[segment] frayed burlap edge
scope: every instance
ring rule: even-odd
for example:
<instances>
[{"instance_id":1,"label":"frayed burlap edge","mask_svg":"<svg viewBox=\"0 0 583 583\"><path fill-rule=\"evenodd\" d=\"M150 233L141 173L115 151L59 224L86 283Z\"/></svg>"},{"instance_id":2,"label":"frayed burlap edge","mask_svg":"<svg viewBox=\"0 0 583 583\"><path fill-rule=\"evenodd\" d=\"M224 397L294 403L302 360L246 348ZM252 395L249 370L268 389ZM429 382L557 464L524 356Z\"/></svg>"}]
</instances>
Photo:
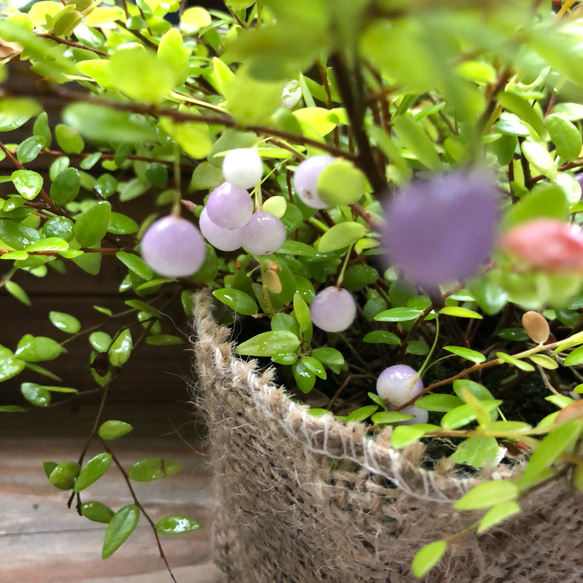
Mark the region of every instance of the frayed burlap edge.
<instances>
[{"instance_id":1,"label":"frayed burlap edge","mask_svg":"<svg viewBox=\"0 0 583 583\"><path fill-rule=\"evenodd\" d=\"M451 464L444 462L433 472L419 468L424 448L418 443L398 452L389 446L390 428L371 440L360 423L341 423L331 415L318 418L309 415L307 407L291 401L284 390L274 385L272 369L259 374L256 362L245 362L235 357L228 339L229 330L218 326L213 319L210 292L204 291L195 296L196 362L198 378L198 397L208 416L210 454L215 473L214 486L217 503L214 529L216 562L230 582L252 583L373 582L403 583L415 580L410 571L411 558L423 545L464 529L477 515L455 511L451 504L473 486L487 479L513 478L521 470L502 466L470 479L454 477ZM583 580L583 554L581 497L567 496L556 483L522 502L523 512L477 539L473 534L454 547L425 580L432 583L502 583L574 583Z\"/></svg>"}]
</instances>

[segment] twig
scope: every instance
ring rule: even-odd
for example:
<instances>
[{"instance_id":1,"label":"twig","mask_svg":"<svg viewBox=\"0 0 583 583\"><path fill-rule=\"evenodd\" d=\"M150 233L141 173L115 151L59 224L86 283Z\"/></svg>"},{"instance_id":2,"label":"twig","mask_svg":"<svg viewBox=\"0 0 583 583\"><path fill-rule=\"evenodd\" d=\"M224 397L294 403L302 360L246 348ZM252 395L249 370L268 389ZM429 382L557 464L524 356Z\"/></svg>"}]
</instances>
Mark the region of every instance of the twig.
<instances>
[{"instance_id":1,"label":"twig","mask_svg":"<svg viewBox=\"0 0 583 583\"><path fill-rule=\"evenodd\" d=\"M135 504L139 509L149 523L154 534L161 558L164 562L169 573L173 581L177 583L162 546L155 524L139 500L135 492L128 474L125 470L115 454L109 447L107 443L100 437L98 437L99 440L106 452L112 456L112 459L118 468L124 479L127 485Z\"/></svg>"},{"instance_id":2,"label":"twig","mask_svg":"<svg viewBox=\"0 0 583 583\"><path fill-rule=\"evenodd\" d=\"M60 44L63 44L71 47L89 51L100 56L106 57L107 53L94 48L89 47L54 35L49 33L44 34L38 34L37 37L48 39Z\"/></svg>"}]
</instances>

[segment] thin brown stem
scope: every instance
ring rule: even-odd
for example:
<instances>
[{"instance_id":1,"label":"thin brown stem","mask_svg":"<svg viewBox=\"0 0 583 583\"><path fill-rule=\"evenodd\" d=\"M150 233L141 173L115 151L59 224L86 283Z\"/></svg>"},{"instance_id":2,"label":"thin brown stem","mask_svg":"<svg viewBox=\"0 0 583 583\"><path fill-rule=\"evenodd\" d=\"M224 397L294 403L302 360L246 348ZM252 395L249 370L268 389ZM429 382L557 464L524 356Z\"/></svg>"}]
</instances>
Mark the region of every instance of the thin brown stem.
<instances>
[{"instance_id":1,"label":"thin brown stem","mask_svg":"<svg viewBox=\"0 0 583 583\"><path fill-rule=\"evenodd\" d=\"M169 573L173 581L177 583L167 558L165 554L154 522L139 500L136 494L128 474L115 454L104 440L99 437L98 438L106 452L111 455L113 461L119 470L130 492L135 504L151 526L158 548L161 558L164 562Z\"/></svg>"},{"instance_id":2,"label":"thin brown stem","mask_svg":"<svg viewBox=\"0 0 583 583\"><path fill-rule=\"evenodd\" d=\"M49 33L44 34L38 34L37 37L48 39L60 44L66 45L71 47L80 49L92 52L100 56L106 57L107 53L104 52L97 49L86 46L57 36Z\"/></svg>"}]
</instances>

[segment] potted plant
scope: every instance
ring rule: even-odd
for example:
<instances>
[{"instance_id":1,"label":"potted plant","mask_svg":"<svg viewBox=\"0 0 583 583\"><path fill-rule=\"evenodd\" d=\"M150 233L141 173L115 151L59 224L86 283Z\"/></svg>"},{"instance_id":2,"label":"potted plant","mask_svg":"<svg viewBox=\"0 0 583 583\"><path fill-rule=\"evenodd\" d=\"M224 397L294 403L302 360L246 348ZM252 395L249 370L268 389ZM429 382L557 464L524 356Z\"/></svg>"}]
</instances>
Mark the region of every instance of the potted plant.
<instances>
[{"instance_id":1,"label":"potted plant","mask_svg":"<svg viewBox=\"0 0 583 583\"><path fill-rule=\"evenodd\" d=\"M121 288L150 342L173 342L156 317L168 289L177 290L189 315L194 301L199 402L209 417L209 446L216 471L217 516L214 528L218 564L233 581L409 581L415 576L431 581L577 581L581 573L582 414L578 365L583 362L581 188L577 175L581 151L580 16L573 3L436 2L228 0L224 13L151 0L122 5L74 0L35 3L26 14L7 6L0 34L42 79L42 91L66 102L55 136L64 155L54 162L48 184L26 166L52 142L51 124L34 99L13 92L0 102L5 132L36 118L30 137L0 148L14 166L0 224L3 259L13 262L6 289L23 302L27 296L15 280L20 270L41 272L72 262L97 275L101 258L114 256L128 272ZM140 515L137 503L114 511L83 502L83 489L104 474L113 458L105 440L127 431L122 421L95 427L91 436L102 441L105 452L90 460L46 465L50 483L72 491L81 512L108 523L103 557L111 555L131 533ZM114 337L93 344L92 368L105 400L111 376L132 354L132 333L126 326ZM60 355L62 343L28 334L14 351L4 348L5 379L41 366L34 364ZM129 471L129 479L154 479L178 470L170 462L140 462ZM157 204L141 224L113 208L137 196ZM56 387L27 382L22 385L23 397L38 407ZM171 516L158 523L157 532L197 529L193 519ZM75 318L59 316L56 325L67 332L76 328ZM217 321L232 325L234 344ZM178 28L164 19L178 11Z\"/></svg>"}]
</instances>

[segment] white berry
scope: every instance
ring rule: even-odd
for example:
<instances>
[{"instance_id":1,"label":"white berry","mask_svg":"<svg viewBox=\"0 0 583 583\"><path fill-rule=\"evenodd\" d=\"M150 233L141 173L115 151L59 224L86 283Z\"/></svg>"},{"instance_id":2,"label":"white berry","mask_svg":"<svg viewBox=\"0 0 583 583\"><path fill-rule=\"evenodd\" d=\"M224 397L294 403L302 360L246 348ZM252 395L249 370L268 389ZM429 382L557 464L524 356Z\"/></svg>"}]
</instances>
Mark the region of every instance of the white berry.
<instances>
[{"instance_id":1,"label":"white berry","mask_svg":"<svg viewBox=\"0 0 583 583\"><path fill-rule=\"evenodd\" d=\"M249 189L253 187L260 181L263 174L263 167L261 158L255 149L249 148L241 148L229 151L224 159L222 168L224 179L229 183L238 188L245 189Z\"/></svg>"}]
</instances>

